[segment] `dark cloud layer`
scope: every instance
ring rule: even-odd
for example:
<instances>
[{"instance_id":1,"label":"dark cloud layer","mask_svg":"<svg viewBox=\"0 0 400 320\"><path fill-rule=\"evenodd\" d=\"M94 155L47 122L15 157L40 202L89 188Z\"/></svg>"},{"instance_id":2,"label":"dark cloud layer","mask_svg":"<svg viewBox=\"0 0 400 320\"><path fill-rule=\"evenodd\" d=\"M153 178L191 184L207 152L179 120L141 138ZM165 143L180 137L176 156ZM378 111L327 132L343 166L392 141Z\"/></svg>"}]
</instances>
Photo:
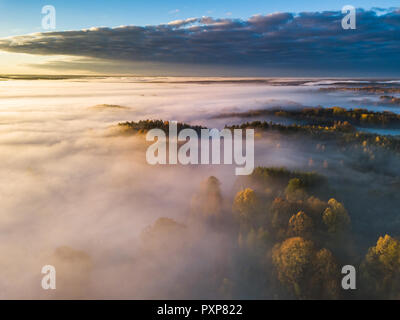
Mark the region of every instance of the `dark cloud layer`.
<instances>
[{"instance_id":1,"label":"dark cloud layer","mask_svg":"<svg viewBox=\"0 0 400 320\"><path fill-rule=\"evenodd\" d=\"M304 70L311 68L325 70L343 70L348 69L361 71L382 72L400 72L400 9L382 10L375 9L370 11L357 10L357 30L342 30L341 21L344 16L340 11L306 12L297 14L287 13L277 13L266 15L256 15L247 20L227 19L215 19L207 17L174 21L168 24L142 27L138 26L125 26L114 28L92 28L87 30L43 33L0 39L0 50L41 55L69 55L118 61L133 62L181 63L197 65L221 65L246 67L275 68Z\"/></svg>"}]
</instances>

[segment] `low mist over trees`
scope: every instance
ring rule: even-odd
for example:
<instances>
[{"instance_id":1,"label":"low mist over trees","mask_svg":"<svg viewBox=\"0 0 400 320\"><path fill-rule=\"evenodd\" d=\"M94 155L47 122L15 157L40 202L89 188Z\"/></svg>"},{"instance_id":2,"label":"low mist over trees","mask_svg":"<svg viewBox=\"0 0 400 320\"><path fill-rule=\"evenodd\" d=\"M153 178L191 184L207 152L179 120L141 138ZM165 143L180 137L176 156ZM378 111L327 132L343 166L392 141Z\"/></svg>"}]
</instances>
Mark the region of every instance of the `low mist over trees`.
<instances>
[{"instance_id":1,"label":"low mist over trees","mask_svg":"<svg viewBox=\"0 0 400 320\"><path fill-rule=\"evenodd\" d=\"M356 244L352 229L351 214L339 200L330 196L326 178L313 173L289 171L283 168L268 168L258 167L250 177L240 177L235 185L236 193L231 195L231 200L223 198L221 190L221 183L214 175L203 181L193 198L191 206L192 214L186 225L167 218L161 218L142 234L146 247L153 248L153 254L164 256L165 252L179 256L183 251L172 249L185 247L186 252L196 251L198 239L205 239L215 232L231 243L219 258L204 269L202 275L196 274L196 281L216 289L214 298L296 299L395 298L399 298L400 282L400 242L387 235L379 239L376 245L363 253L354 251ZM354 265L359 272L357 280L359 285L356 293L347 292L341 288L342 275L341 268L348 264ZM314 190L318 190L319 197L313 195Z\"/></svg>"}]
</instances>

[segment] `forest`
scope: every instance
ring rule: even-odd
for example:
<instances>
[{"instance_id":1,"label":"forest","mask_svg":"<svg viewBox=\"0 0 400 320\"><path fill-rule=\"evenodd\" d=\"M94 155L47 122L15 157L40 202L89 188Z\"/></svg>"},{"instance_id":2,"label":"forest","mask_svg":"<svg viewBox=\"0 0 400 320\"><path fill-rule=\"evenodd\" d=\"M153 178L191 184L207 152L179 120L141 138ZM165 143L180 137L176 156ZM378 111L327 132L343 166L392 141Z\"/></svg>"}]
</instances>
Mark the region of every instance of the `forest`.
<instances>
[{"instance_id":1,"label":"forest","mask_svg":"<svg viewBox=\"0 0 400 320\"><path fill-rule=\"evenodd\" d=\"M326 108L318 107L317 108L287 109L283 108L277 109L268 109L254 110L238 113L232 113L220 114L214 117L217 118L229 118L233 117L244 118L269 116L273 116L301 121L305 124L312 125L332 126L336 123L347 123L356 126L382 128L400 128L400 115L389 111L378 112L360 108L356 109L347 109L339 107Z\"/></svg>"},{"instance_id":2,"label":"forest","mask_svg":"<svg viewBox=\"0 0 400 320\"><path fill-rule=\"evenodd\" d=\"M164 258L190 259L199 249L197 244L214 233L223 238L226 248L212 259L208 258L206 267L199 272L193 271L185 276L193 279L174 283L171 290L172 297L180 297L185 292L190 291L191 297L202 297L207 290L209 298L230 299L400 299L400 259L399 222L395 210L400 206L398 168L392 165L399 162L400 143L398 138L358 132L349 122L337 123L330 127L307 125L282 125L256 121L226 128L252 128L256 130L259 143L265 143L264 139L272 134L273 141L278 141L279 148L289 141L302 144L305 152L317 152L322 156L321 167L315 165L316 159L310 159L310 171L288 169L284 167L257 167L251 175L237 178L232 185L228 186L229 193L224 195L221 188L223 182L215 176L206 177L190 201L187 218L180 221L162 216L142 232L142 252L148 261L159 262ZM357 271L357 290L345 290L341 287L342 271L344 265L353 265ZM167 122L146 120L138 123L132 122L127 125L137 134ZM380 180L373 186L363 183L358 175L344 176L348 170ZM344 155L336 164L331 158L339 155ZM180 129L191 125L181 123Z\"/></svg>"}]
</instances>

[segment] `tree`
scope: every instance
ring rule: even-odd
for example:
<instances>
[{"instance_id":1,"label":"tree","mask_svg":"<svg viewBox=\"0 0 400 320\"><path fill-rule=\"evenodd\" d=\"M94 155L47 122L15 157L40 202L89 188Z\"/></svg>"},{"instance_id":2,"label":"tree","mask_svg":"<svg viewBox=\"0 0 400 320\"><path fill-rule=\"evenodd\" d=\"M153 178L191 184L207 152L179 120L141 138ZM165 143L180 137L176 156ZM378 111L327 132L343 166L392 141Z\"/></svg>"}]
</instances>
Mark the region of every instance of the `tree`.
<instances>
[{"instance_id":1,"label":"tree","mask_svg":"<svg viewBox=\"0 0 400 320\"><path fill-rule=\"evenodd\" d=\"M260 213L261 208L260 207L260 202L254 190L249 188L239 191L236 195L234 200L233 209L237 216L239 223L244 227L249 227L255 224L257 224Z\"/></svg>"},{"instance_id":2,"label":"tree","mask_svg":"<svg viewBox=\"0 0 400 320\"><path fill-rule=\"evenodd\" d=\"M313 277L311 279L311 285L312 289L315 293L315 297L322 299L338 299L340 292L339 283L340 285L340 270L338 266L332 253L327 249L323 248L317 252L314 259L312 264L312 268L314 271Z\"/></svg>"},{"instance_id":3,"label":"tree","mask_svg":"<svg viewBox=\"0 0 400 320\"><path fill-rule=\"evenodd\" d=\"M311 218L307 215L306 215L304 211L300 211L295 215L292 216L289 221L288 230L288 235L291 236L300 236L305 238L309 238L311 236L313 227L313 222Z\"/></svg>"},{"instance_id":4,"label":"tree","mask_svg":"<svg viewBox=\"0 0 400 320\"><path fill-rule=\"evenodd\" d=\"M315 222L320 221L324 211L328 206L329 205L325 202L313 196L310 196L305 202L304 207L305 205L305 210Z\"/></svg>"},{"instance_id":5,"label":"tree","mask_svg":"<svg viewBox=\"0 0 400 320\"><path fill-rule=\"evenodd\" d=\"M331 252L326 249L317 250L313 242L300 237L295 237L285 240L283 243L275 245L273 249L272 258L278 274L278 278L289 290L295 297L302 299L332 299L337 298L339 293L338 280L339 270Z\"/></svg>"},{"instance_id":6,"label":"tree","mask_svg":"<svg viewBox=\"0 0 400 320\"><path fill-rule=\"evenodd\" d=\"M286 197L290 200L304 200L307 196L306 192L304 189L304 185L303 181L297 178L294 178L289 181L287 188L285 190Z\"/></svg>"},{"instance_id":7,"label":"tree","mask_svg":"<svg viewBox=\"0 0 400 320\"><path fill-rule=\"evenodd\" d=\"M289 201L285 199L280 198L276 198L273 202L271 208L271 222L270 224L274 231L277 238L280 239L286 237L289 220L292 216L298 212L299 207L297 203Z\"/></svg>"},{"instance_id":8,"label":"tree","mask_svg":"<svg viewBox=\"0 0 400 320\"><path fill-rule=\"evenodd\" d=\"M323 217L323 221L327 228L329 233L340 233L346 231L349 227L351 221L347 211L341 203L334 199L330 199L328 202L329 207L324 210Z\"/></svg>"},{"instance_id":9,"label":"tree","mask_svg":"<svg viewBox=\"0 0 400 320\"><path fill-rule=\"evenodd\" d=\"M187 241L184 241L187 232L186 226L175 221L172 219L164 217L157 219L154 225L148 227L142 232L141 237L143 247L142 248L145 252L158 255L159 254L166 254L178 251L182 249Z\"/></svg>"},{"instance_id":10,"label":"tree","mask_svg":"<svg viewBox=\"0 0 400 320\"><path fill-rule=\"evenodd\" d=\"M220 217L222 212L222 203L223 201L220 188L221 183L216 177L210 176L206 181L202 182L199 192L195 195L192 201L192 207L195 214L203 218L216 217Z\"/></svg>"},{"instance_id":11,"label":"tree","mask_svg":"<svg viewBox=\"0 0 400 320\"><path fill-rule=\"evenodd\" d=\"M378 239L376 246L371 247L361 265L361 274L363 281L364 288L368 294L375 298L387 298L400 299L400 241L388 235L383 236Z\"/></svg>"},{"instance_id":12,"label":"tree","mask_svg":"<svg viewBox=\"0 0 400 320\"><path fill-rule=\"evenodd\" d=\"M270 243L270 241L271 241L269 232L262 227L261 227L256 230L253 228L249 229L251 230L246 234L247 233L240 233L238 239L238 243L240 248L243 248L247 250L251 250L255 251L260 250L264 251Z\"/></svg>"},{"instance_id":13,"label":"tree","mask_svg":"<svg viewBox=\"0 0 400 320\"><path fill-rule=\"evenodd\" d=\"M50 264L54 266L56 270L56 289L54 292L56 298L67 299L81 299L89 297L90 287L90 278L93 267L93 263L91 257L86 252L74 249L67 246L62 246L57 248L49 258Z\"/></svg>"},{"instance_id":14,"label":"tree","mask_svg":"<svg viewBox=\"0 0 400 320\"><path fill-rule=\"evenodd\" d=\"M232 299L235 285L234 285L233 281L228 278L223 278L222 283L218 291L219 291L219 296L220 296L224 299Z\"/></svg>"},{"instance_id":15,"label":"tree","mask_svg":"<svg viewBox=\"0 0 400 320\"><path fill-rule=\"evenodd\" d=\"M282 243L274 246L272 255L274 266L275 264L278 274L278 279L285 285L298 297L302 297L304 294L303 289L307 271L310 266L310 263L314 253L314 246L312 242L299 237L294 237L286 240Z\"/></svg>"}]
</instances>

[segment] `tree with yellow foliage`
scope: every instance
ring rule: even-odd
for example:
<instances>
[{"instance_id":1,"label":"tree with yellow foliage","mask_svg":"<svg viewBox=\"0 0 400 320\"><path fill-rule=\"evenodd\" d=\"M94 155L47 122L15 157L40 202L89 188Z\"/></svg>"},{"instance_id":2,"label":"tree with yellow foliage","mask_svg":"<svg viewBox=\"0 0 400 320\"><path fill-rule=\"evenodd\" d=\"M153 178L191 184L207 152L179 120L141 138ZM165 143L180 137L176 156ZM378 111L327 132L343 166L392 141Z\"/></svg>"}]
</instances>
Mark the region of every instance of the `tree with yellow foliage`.
<instances>
[{"instance_id":1,"label":"tree with yellow foliage","mask_svg":"<svg viewBox=\"0 0 400 320\"><path fill-rule=\"evenodd\" d=\"M309 238L312 234L313 226L313 222L311 218L303 211L301 211L294 215L292 216L289 221L288 228L288 235L291 236L300 236L305 238Z\"/></svg>"},{"instance_id":2,"label":"tree with yellow foliage","mask_svg":"<svg viewBox=\"0 0 400 320\"><path fill-rule=\"evenodd\" d=\"M317 250L313 242L300 237L294 237L286 240L280 244L275 245L272 254L272 259L277 271L279 279L295 297L302 299L337 298L339 290L338 287L339 283L338 279L339 273L338 268L330 251L326 249Z\"/></svg>"},{"instance_id":3,"label":"tree with yellow foliage","mask_svg":"<svg viewBox=\"0 0 400 320\"><path fill-rule=\"evenodd\" d=\"M348 229L351 221L347 211L343 205L343 204L334 199L330 199L328 202L329 207L325 209L322 217L323 221L327 228L329 233L340 233Z\"/></svg>"},{"instance_id":4,"label":"tree with yellow foliage","mask_svg":"<svg viewBox=\"0 0 400 320\"><path fill-rule=\"evenodd\" d=\"M314 259L312 263L313 275L310 284L316 298L323 299L335 299L339 298L340 290L339 284L340 282L340 271L336 261L332 253L327 249L323 248L317 252Z\"/></svg>"},{"instance_id":5,"label":"tree with yellow foliage","mask_svg":"<svg viewBox=\"0 0 400 320\"><path fill-rule=\"evenodd\" d=\"M304 295L303 288L304 290L304 284L314 251L314 246L312 242L299 237L296 237L285 240L283 243L275 245L273 249L272 256L273 262L276 267L278 273L278 277L281 282L290 289L288 290L292 292L298 297L303 297Z\"/></svg>"},{"instance_id":6,"label":"tree with yellow foliage","mask_svg":"<svg viewBox=\"0 0 400 320\"><path fill-rule=\"evenodd\" d=\"M239 191L236 195L234 200L233 209L241 226L246 228L253 225L257 225L260 221L258 221L260 217L261 209L260 202L254 190L250 188L246 188L246 189Z\"/></svg>"},{"instance_id":7,"label":"tree with yellow foliage","mask_svg":"<svg viewBox=\"0 0 400 320\"><path fill-rule=\"evenodd\" d=\"M371 247L361 265L362 286L368 291L366 293L375 298L398 299L400 298L400 241L388 235L383 236L378 239L376 246Z\"/></svg>"}]
</instances>

